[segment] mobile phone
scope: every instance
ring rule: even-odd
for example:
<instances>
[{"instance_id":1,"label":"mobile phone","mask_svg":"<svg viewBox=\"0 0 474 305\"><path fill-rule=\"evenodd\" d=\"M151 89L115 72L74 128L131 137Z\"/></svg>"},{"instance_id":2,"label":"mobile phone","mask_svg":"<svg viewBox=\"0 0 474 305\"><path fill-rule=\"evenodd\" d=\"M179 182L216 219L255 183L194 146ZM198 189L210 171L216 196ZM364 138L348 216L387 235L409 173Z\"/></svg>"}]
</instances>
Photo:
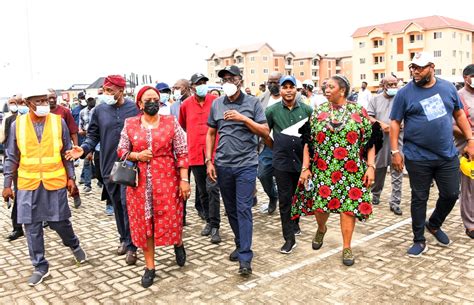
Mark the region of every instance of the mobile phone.
<instances>
[{"instance_id":1,"label":"mobile phone","mask_svg":"<svg viewBox=\"0 0 474 305\"><path fill-rule=\"evenodd\" d=\"M305 187L306 191L310 191L314 188L314 184L312 180L310 179L309 178L306 182L306 183Z\"/></svg>"}]
</instances>

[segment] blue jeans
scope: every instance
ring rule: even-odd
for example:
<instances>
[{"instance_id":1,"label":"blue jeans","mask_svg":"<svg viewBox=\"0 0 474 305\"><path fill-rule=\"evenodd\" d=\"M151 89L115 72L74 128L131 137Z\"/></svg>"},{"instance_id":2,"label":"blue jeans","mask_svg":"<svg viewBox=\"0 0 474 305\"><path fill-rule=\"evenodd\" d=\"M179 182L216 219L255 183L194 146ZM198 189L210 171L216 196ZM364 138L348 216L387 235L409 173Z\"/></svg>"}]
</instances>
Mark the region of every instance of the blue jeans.
<instances>
[{"instance_id":1,"label":"blue jeans","mask_svg":"<svg viewBox=\"0 0 474 305\"><path fill-rule=\"evenodd\" d=\"M277 191L276 184L273 178L274 175L272 163L272 158L273 154L271 149L269 147L265 146L263 151L259 155L259 160L257 174L258 172L258 178L265 192L270 199L277 199L278 195Z\"/></svg>"},{"instance_id":2,"label":"blue jeans","mask_svg":"<svg viewBox=\"0 0 474 305\"><path fill-rule=\"evenodd\" d=\"M84 181L84 185L87 187L91 187L92 171L93 171L92 166L92 161L86 158L84 160L83 167L81 175L81 180Z\"/></svg>"},{"instance_id":3,"label":"blue jeans","mask_svg":"<svg viewBox=\"0 0 474 305\"><path fill-rule=\"evenodd\" d=\"M424 232L427 206L431 183L434 179L437 185L439 191L439 195L435 209L429 219L428 223L430 227L436 230L440 228L454 206L459 195L459 189L460 185L459 176L459 159L456 157L451 160L417 161L405 160L406 168L409 174L409 178L411 189L411 204L412 228L414 235L414 242L425 242Z\"/></svg>"},{"instance_id":4,"label":"blue jeans","mask_svg":"<svg viewBox=\"0 0 474 305\"><path fill-rule=\"evenodd\" d=\"M236 246L239 250L238 255L240 261L250 262L253 257L253 253L251 249L252 244L253 224L252 213L253 195L256 185L257 165L253 166L237 167L228 167L216 166L218 182L230 225L234 234L234 238Z\"/></svg>"}]
</instances>

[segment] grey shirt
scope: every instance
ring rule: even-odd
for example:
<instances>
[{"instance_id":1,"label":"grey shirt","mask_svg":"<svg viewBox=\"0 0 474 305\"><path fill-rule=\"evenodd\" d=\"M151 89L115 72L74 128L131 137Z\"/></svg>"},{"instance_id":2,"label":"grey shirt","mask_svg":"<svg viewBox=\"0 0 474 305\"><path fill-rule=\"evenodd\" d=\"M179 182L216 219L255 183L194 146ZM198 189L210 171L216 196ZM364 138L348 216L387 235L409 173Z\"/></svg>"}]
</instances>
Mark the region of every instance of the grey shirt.
<instances>
[{"instance_id":1,"label":"grey shirt","mask_svg":"<svg viewBox=\"0 0 474 305\"><path fill-rule=\"evenodd\" d=\"M253 166L258 164L257 148L258 142L257 136L251 132L249 128L244 123L228 120L224 120L224 112L230 110L234 110L260 124L266 123L266 118L261 104L257 98L252 96L247 95L241 92L237 100L233 102L229 100L227 96L217 98L212 105L208 120L208 126L216 129L219 135L219 139L215 157L215 162L216 166L231 167Z\"/></svg>"},{"instance_id":2,"label":"grey shirt","mask_svg":"<svg viewBox=\"0 0 474 305\"><path fill-rule=\"evenodd\" d=\"M470 121L470 125L473 132L474 134L474 94L473 94L469 92L463 87L458 92L458 93L462 99L464 106L468 109L463 109L468 112L466 113L470 116L468 116L468 120ZM455 144L460 154L462 154L466 145L466 140L464 136L455 136ZM453 124L456 124L455 120Z\"/></svg>"},{"instance_id":3,"label":"grey shirt","mask_svg":"<svg viewBox=\"0 0 474 305\"><path fill-rule=\"evenodd\" d=\"M368 104L367 111L369 115L382 122L390 125L391 121L390 118L390 114L392 109L393 103L394 98L386 98L384 94L382 93L372 97ZM389 133L383 132L383 145L382 149L378 152L376 156L376 160L375 164L376 168L386 167L391 164L391 149L390 144ZM400 152L402 151L403 139L403 133L404 132L400 131L399 140L399 148Z\"/></svg>"}]
</instances>

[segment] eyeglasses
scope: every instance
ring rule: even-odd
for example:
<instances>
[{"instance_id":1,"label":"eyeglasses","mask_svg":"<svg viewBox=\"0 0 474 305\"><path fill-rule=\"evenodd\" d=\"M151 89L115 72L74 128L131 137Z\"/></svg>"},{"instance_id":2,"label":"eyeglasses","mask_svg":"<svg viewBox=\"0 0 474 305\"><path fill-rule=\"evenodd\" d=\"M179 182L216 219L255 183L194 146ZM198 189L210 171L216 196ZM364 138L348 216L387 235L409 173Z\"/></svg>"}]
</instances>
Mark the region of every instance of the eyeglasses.
<instances>
[{"instance_id":1,"label":"eyeglasses","mask_svg":"<svg viewBox=\"0 0 474 305\"><path fill-rule=\"evenodd\" d=\"M396 83L386 83L386 86L389 88L397 88L398 84Z\"/></svg>"},{"instance_id":2,"label":"eyeglasses","mask_svg":"<svg viewBox=\"0 0 474 305\"><path fill-rule=\"evenodd\" d=\"M222 78L222 82L223 84L226 83L230 83L237 84L240 80L239 78L235 78L232 77L228 78Z\"/></svg>"},{"instance_id":3,"label":"eyeglasses","mask_svg":"<svg viewBox=\"0 0 474 305\"><path fill-rule=\"evenodd\" d=\"M412 64L409 66L409 70L413 71L417 71L420 72L424 70L432 64L425 65L427 66L422 66L422 67Z\"/></svg>"}]
</instances>

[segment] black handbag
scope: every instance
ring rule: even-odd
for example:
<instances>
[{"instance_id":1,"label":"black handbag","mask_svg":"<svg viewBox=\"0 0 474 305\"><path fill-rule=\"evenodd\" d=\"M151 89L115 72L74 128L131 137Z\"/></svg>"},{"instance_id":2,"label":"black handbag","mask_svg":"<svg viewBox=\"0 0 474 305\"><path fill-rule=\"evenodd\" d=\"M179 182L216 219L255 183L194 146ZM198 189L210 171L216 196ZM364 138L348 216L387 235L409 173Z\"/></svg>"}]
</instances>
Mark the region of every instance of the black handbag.
<instances>
[{"instance_id":1,"label":"black handbag","mask_svg":"<svg viewBox=\"0 0 474 305\"><path fill-rule=\"evenodd\" d=\"M120 160L115 162L110 174L110 178L109 178L111 182L128 186L135 187L138 185L138 169L136 163L131 162L126 160L130 153L126 153Z\"/></svg>"}]
</instances>

